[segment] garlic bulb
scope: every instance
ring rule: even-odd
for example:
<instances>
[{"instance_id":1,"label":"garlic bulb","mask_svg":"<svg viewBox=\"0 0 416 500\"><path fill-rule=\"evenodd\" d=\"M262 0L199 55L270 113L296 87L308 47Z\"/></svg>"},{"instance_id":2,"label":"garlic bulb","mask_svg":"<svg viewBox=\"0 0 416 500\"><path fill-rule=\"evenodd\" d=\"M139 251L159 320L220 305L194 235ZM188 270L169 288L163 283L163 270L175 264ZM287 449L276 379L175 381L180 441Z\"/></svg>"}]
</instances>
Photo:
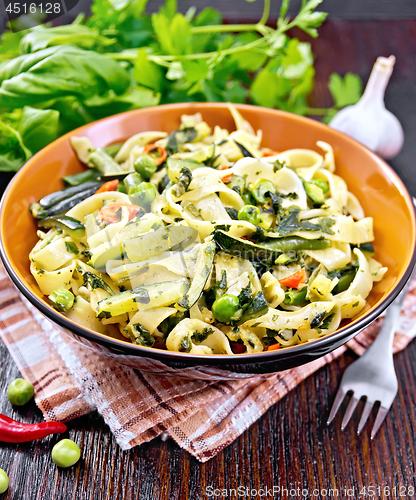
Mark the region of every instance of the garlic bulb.
<instances>
[{"instance_id":1,"label":"garlic bulb","mask_svg":"<svg viewBox=\"0 0 416 500\"><path fill-rule=\"evenodd\" d=\"M375 63L363 95L359 102L353 106L349 106L337 113L330 123L331 127L347 134L362 143L385 159L392 158L398 154L402 147L404 138L401 124L393 114L385 108L384 99L384 94L395 64L395 56L390 56L389 58L379 57Z\"/></svg>"}]
</instances>

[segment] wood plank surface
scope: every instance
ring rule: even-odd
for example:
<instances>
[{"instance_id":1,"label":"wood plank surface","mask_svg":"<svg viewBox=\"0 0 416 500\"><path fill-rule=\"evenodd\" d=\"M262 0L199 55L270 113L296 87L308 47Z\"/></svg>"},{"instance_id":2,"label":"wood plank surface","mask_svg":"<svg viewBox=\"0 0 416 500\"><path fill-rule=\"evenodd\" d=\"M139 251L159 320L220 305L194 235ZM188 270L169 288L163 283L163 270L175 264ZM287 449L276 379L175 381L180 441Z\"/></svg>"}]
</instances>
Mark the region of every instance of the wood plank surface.
<instances>
[{"instance_id":1,"label":"wood plank surface","mask_svg":"<svg viewBox=\"0 0 416 500\"><path fill-rule=\"evenodd\" d=\"M416 449L416 342L394 358L399 381L399 393L382 427L374 440L370 440L369 431L374 421L374 413L360 436L355 434L362 403L345 432L340 431L340 413L328 428L325 423L341 376L346 366L355 359L350 352L309 378L276 405L230 446L207 463L201 464L171 441L164 442L159 438L127 452L120 450L100 415L94 413L69 423L69 437L79 442L83 457L77 465L67 470L57 470L50 457L52 446L60 438L50 437L40 442L17 445L0 444L0 467L9 473L10 487L0 500L125 500L233 498L320 499L414 498ZM414 133L416 126L416 67L415 63L416 21L362 22L335 21L327 23L313 44L316 55L317 81L314 104L320 106L331 105L325 82L331 72L357 72L366 79L377 56L395 54L399 61L386 96L388 107L398 115L405 127L406 141L404 151L391 163L416 196L415 166L416 144ZM5 347L0 341L0 412L30 422L41 421L41 414L32 402L16 413L6 399L7 385L20 374Z\"/></svg>"}]
</instances>

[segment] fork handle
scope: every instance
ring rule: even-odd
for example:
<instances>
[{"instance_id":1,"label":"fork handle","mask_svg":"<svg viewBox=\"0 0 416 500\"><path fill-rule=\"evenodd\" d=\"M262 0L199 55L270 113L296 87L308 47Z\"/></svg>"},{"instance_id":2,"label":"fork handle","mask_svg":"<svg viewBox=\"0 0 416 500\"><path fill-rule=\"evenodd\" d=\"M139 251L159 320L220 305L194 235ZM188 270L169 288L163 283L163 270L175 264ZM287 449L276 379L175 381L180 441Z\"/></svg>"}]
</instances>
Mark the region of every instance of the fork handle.
<instances>
[{"instance_id":1,"label":"fork handle","mask_svg":"<svg viewBox=\"0 0 416 500\"><path fill-rule=\"evenodd\" d=\"M388 307L383 324L377 336L371 345L361 357L365 359L367 355L372 357L372 359L382 359L377 357L385 356L386 351L392 353L394 336L398 323L404 300L406 296L408 287L410 283L410 279L409 281L392 304Z\"/></svg>"}]
</instances>

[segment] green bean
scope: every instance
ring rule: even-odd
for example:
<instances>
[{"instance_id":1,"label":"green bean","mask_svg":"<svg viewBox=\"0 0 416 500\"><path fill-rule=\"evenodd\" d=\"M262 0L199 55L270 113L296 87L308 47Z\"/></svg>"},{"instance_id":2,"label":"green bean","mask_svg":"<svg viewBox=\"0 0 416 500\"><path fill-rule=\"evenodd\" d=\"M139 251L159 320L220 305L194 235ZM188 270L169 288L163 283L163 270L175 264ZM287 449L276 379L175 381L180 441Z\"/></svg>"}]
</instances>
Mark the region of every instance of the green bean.
<instances>
[{"instance_id":1,"label":"green bean","mask_svg":"<svg viewBox=\"0 0 416 500\"><path fill-rule=\"evenodd\" d=\"M77 186L89 181L96 181L100 180L101 175L99 171L95 169L89 169L84 171L77 174L70 175L63 177L63 181L69 186Z\"/></svg>"},{"instance_id":2,"label":"green bean","mask_svg":"<svg viewBox=\"0 0 416 500\"><path fill-rule=\"evenodd\" d=\"M246 205L254 205L256 201L250 192L247 192L243 194L242 197L243 200Z\"/></svg>"},{"instance_id":3,"label":"green bean","mask_svg":"<svg viewBox=\"0 0 416 500\"><path fill-rule=\"evenodd\" d=\"M350 269L345 273L341 274L341 275L337 284L332 291L333 294L337 294L346 290L352 282L353 281L356 274L356 272L354 269Z\"/></svg>"},{"instance_id":4,"label":"green bean","mask_svg":"<svg viewBox=\"0 0 416 500\"><path fill-rule=\"evenodd\" d=\"M69 290L63 289L59 289L54 291L49 295L49 299L53 307L57 310L63 312L67 312L73 307L74 303L74 296Z\"/></svg>"},{"instance_id":5,"label":"green bean","mask_svg":"<svg viewBox=\"0 0 416 500\"><path fill-rule=\"evenodd\" d=\"M311 180L307 182L314 184L322 189L323 193L326 194L329 192L329 186L327 182L321 179L311 179Z\"/></svg>"},{"instance_id":6,"label":"green bean","mask_svg":"<svg viewBox=\"0 0 416 500\"><path fill-rule=\"evenodd\" d=\"M280 238L269 241L270 242L261 243L261 245L269 249L278 251L285 252L296 250L315 250L328 248L331 244L329 240L323 239L308 239L300 237L292 237L288 237Z\"/></svg>"},{"instance_id":7,"label":"green bean","mask_svg":"<svg viewBox=\"0 0 416 500\"><path fill-rule=\"evenodd\" d=\"M19 378L12 381L9 386L7 393L9 401L13 405L22 406L26 404L34 395L34 388L32 384L24 379Z\"/></svg>"},{"instance_id":8,"label":"green bean","mask_svg":"<svg viewBox=\"0 0 416 500\"><path fill-rule=\"evenodd\" d=\"M119 164L108 154L101 148L97 148L96 150L91 153L88 158L88 166L94 168L98 169L100 173L104 175L109 174L120 172L123 170L120 164Z\"/></svg>"},{"instance_id":9,"label":"green bean","mask_svg":"<svg viewBox=\"0 0 416 500\"><path fill-rule=\"evenodd\" d=\"M285 294L285 298L283 302L283 304L288 305L292 305L299 306L304 304L307 302L306 297L307 292L307 288L305 285L302 289L298 290L295 289L287 291Z\"/></svg>"},{"instance_id":10,"label":"green bean","mask_svg":"<svg viewBox=\"0 0 416 500\"><path fill-rule=\"evenodd\" d=\"M142 176L137 173L132 173L128 175L127 175L124 180L123 182L127 192L128 195L130 190L130 189L134 187L138 187L143 181L143 180Z\"/></svg>"},{"instance_id":11,"label":"green bean","mask_svg":"<svg viewBox=\"0 0 416 500\"><path fill-rule=\"evenodd\" d=\"M120 150L123 145L121 142L120 144L116 144L107 146L102 149L110 156L114 158Z\"/></svg>"},{"instance_id":12,"label":"green bean","mask_svg":"<svg viewBox=\"0 0 416 500\"><path fill-rule=\"evenodd\" d=\"M64 439L55 444L52 450L52 459L57 466L66 468L71 466L78 462L80 458L81 454L79 446L73 441L69 439Z\"/></svg>"}]
</instances>

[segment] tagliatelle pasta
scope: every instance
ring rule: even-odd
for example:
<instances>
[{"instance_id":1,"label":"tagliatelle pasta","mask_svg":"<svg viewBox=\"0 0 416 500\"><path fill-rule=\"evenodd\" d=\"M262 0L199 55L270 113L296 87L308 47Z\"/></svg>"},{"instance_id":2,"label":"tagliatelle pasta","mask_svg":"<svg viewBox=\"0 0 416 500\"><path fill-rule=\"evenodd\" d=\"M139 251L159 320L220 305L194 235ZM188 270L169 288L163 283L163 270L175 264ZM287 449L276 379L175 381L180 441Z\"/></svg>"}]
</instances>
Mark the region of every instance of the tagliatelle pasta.
<instances>
[{"instance_id":1,"label":"tagliatelle pasta","mask_svg":"<svg viewBox=\"0 0 416 500\"><path fill-rule=\"evenodd\" d=\"M45 197L30 207L39 224L39 240L30 254L31 271L40 288L54 307L79 324L102 333L123 336L138 345L202 355L253 353L293 346L333 333L343 320L355 317L365 306L374 282L380 281L388 270L374 258L372 218L366 217L359 202L336 172L334 154L330 144L319 141L316 147L320 152L301 148L278 152L261 147L262 131L255 132L234 107L229 106L237 129L232 133L217 126L212 130L199 114L182 116L180 128L168 135L165 131L140 132L120 145L97 149L86 137L72 137L72 145L79 159L91 169L64 179L68 187Z\"/></svg>"}]
</instances>

